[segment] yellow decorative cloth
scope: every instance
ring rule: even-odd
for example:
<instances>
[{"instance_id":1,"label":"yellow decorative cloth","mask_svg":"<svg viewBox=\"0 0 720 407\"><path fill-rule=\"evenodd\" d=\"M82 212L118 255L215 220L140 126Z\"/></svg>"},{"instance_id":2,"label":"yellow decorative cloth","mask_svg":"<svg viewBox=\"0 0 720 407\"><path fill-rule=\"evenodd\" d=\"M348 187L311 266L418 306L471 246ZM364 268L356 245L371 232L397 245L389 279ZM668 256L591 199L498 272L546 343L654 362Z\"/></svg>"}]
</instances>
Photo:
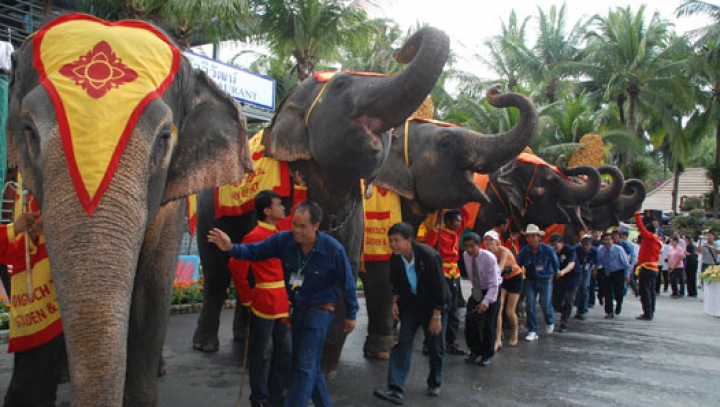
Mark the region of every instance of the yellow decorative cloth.
<instances>
[{"instance_id":1,"label":"yellow decorative cloth","mask_svg":"<svg viewBox=\"0 0 720 407\"><path fill-rule=\"evenodd\" d=\"M289 172L287 163L265 156L265 148L262 143L263 130L261 130L250 139L249 144L255 171L248 174L237 183L220 186L215 191L215 218L226 216L238 216L252 212L254 208L254 198L261 190L272 190L282 197L290 197L292 184L290 180Z\"/></svg>"},{"instance_id":2,"label":"yellow decorative cloth","mask_svg":"<svg viewBox=\"0 0 720 407\"><path fill-rule=\"evenodd\" d=\"M164 34L148 23L134 20L108 22L89 15L73 13L59 17L38 32L33 39L35 68L54 105L67 162L76 192L88 215L91 215L108 187L135 126L147 105L155 99L161 97L173 81L181 60L181 53Z\"/></svg>"},{"instance_id":3,"label":"yellow decorative cloth","mask_svg":"<svg viewBox=\"0 0 720 407\"><path fill-rule=\"evenodd\" d=\"M399 196L394 192L372 185L372 194L370 198L364 196L363 200L365 224L364 229L364 238L363 261L388 261L392 253L390 249L387 233L389 228L394 224L402 221L401 209ZM366 189L362 184L362 191Z\"/></svg>"}]
</instances>

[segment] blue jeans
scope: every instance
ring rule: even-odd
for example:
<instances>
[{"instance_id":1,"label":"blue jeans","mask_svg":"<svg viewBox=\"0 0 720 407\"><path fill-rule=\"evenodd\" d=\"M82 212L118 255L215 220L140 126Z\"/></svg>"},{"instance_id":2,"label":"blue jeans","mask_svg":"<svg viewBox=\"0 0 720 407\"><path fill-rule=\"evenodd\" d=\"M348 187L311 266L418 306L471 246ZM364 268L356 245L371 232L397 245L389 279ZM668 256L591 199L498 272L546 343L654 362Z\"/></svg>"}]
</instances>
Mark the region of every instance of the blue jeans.
<instances>
[{"instance_id":1,"label":"blue jeans","mask_svg":"<svg viewBox=\"0 0 720 407\"><path fill-rule=\"evenodd\" d=\"M428 331L431 315L426 312L418 312L421 305L416 299L401 311L398 342L392 349L389 363L388 378L388 388L404 392L405 384L410 365L415 335L418 328L422 327L425 337L424 344L429 351L429 359L430 370L427 380L428 387L440 387L442 383L442 378L445 355L443 343L447 321L447 315L443 314L442 322L443 328L441 334L436 336L429 335Z\"/></svg>"},{"instance_id":2,"label":"blue jeans","mask_svg":"<svg viewBox=\"0 0 720 407\"><path fill-rule=\"evenodd\" d=\"M288 387L291 365L291 349L290 336L286 324L279 319L264 319L252 314L250 324L251 324L248 348L253 350L248 356L249 379L251 390L250 400L253 404L268 403L279 406L285 399L285 391ZM268 363L267 356L267 350L271 337L273 342L272 351L272 356L267 381L265 377Z\"/></svg>"},{"instance_id":3,"label":"blue jeans","mask_svg":"<svg viewBox=\"0 0 720 407\"><path fill-rule=\"evenodd\" d=\"M294 307L292 315L292 333L293 357L296 365L293 369L291 386L286 399L285 407L307 407L311 398L316 407L332 407L320 364L324 343L334 313L329 311L310 307Z\"/></svg>"},{"instance_id":4,"label":"blue jeans","mask_svg":"<svg viewBox=\"0 0 720 407\"><path fill-rule=\"evenodd\" d=\"M551 303L552 291L552 282L550 279L544 280L528 279L525 283L526 307L526 321L529 332L538 332L536 316L536 303L539 294L541 308L544 314L547 326L554 324L554 311Z\"/></svg>"},{"instance_id":5,"label":"blue jeans","mask_svg":"<svg viewBox=\"0 0 720 407\"><path fill-rule=\"evenodd\" d=\"M592 270L583 268L581 270L581 282L576 295L576 304L578 314L586 314L588 310L589 305L590 293L590 278L592 274Z\"/></svg>"}]
</instances>

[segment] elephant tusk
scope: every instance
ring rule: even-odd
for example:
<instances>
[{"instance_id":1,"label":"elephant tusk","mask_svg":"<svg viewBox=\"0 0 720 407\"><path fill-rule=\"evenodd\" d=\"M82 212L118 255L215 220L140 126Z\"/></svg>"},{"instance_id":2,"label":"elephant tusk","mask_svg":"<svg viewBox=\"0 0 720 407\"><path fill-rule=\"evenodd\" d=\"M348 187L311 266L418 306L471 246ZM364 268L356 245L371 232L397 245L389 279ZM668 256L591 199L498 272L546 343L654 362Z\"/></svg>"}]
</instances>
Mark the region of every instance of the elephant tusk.
<instances>
[{"instance_id":1,"label":"elephant tusk","mask_svg":"<svg viewBox=\"0 0 720 407\"><path fill-rule=\"evenodd\" d=\"M365 198L365 199L369 199L372 197L373 193L372 189L373 181L371 181L367 183L364 194Z\"/></svg>"}]
</instances>

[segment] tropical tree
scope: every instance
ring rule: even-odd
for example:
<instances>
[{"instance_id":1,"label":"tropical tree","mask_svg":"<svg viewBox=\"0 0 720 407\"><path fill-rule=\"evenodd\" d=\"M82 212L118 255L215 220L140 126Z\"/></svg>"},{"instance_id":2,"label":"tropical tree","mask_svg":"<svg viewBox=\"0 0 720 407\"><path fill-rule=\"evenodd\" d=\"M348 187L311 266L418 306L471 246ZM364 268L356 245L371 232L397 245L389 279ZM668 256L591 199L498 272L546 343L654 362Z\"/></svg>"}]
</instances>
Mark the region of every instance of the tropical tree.
<instances>
[{"instance_id":1,"label":"tropical tree","mask_svg":"<svg viewBox=\"0 0 720 407\"><path fill-rule=\"evenodd\" d=\"M309 77L318 61L337 59L340 46L352 47L359 41L365 41L372 33L372 27L366 24L367 12L361 7L365 5L362 1L341 2L330 0L297 0L292 2L284 0L248 0L259 20L258 38L267 43L271 50L281 58L291 57L296 61L292 69L301 81Z\"/></svg>"},{"instance_id":2,"label":"tropical tree","mask_svg":"<svg viewBox=\"0 0 720 407\"><path fill-rule=\"evenodd\" d=\"M720 31L720 6L703 1L687 0L677 10L678 16L689 15L708 15L713 23L694 32L697 38L695 45L696 57L691 66L694 66L693 76L698 82L697 84L702 93L697 103L701 106L698 119L704 129L714 129L715 135L715 155L713 165L708 167L708 175L713 184L712 197L713 206L712 213L714 217L718 216L719 197L718 192L720 188L720 42L718 38Z\"/></svg>"},{"instance_id":3,"label":"tropical tree","mask_svg":"<svg viewBox=\"0 0 720 407\"><path fill-rule=\"evenodd\" d=\"M365 41L356 41L346 45L342 45L338 50L339 54L338 61L341 65L343 70L347 70L363 72L392 73L396 72L400 69L400 65L394 58L394 51L404 41L403 32L396 22L386 19L374 19L366 22L370 33ZM410 33L406 35L409 39Z\"/></svg>"},{"instance_id":4,"label":"tropical tree","mask_svg":"<svg viewBox=\"0 0 720 407\"><path fill-rule=\"evenodd\" d=\"M238 40L247 38L254 30L254 17L250 12L247 0L89 0L76 0L76 7L79 11L83 11L108 20L115 20L131 18L152 21L167 29L176 39L181 47L187 49L192 45L193 39L201 38L200 43L217 43L224 40L233 39Z\"/></svg>"},{"instance_id":5,"label":"tropical tree","mask_svg":"<svg viewBox=\"0 0 720 407\"><path fill-rule=\"evenodd\" d=\"M503 44L506 50L511 51L510 61L517 63L519 73L522 77L526 77L534 83L540 91L539 100L550 104L557 100L558 92L563 86L565 80L575 77L577 72L572 63L580 61L582 54L579 46L581 39L580 30L577 25L568 31L566 27L566 5L564 4L558 9L554 4L547 13L542 8L538 7L537 19L539 30L534 46L530 48L518 38L512 39Z\"/></svg>"},{"instance_id":6,"label":"tropical tree","mask_svg":"<svg viewBox=\"0 0 720 407\"><path fill-rule=\"evenodd\" d=\"M517 45L525 49L526 31L526 26L531 16L526 17L520 22L514 9L510 13L507 23L503 21L501 28L502 33L498 35L485 40L484 44L488 51L489 57L476 53L475 57L499 76L496 80L507 82L507 86L510 91L514 91L521 79L520 74L520 62L512 51Z\"/></svg>"}]
</instances>

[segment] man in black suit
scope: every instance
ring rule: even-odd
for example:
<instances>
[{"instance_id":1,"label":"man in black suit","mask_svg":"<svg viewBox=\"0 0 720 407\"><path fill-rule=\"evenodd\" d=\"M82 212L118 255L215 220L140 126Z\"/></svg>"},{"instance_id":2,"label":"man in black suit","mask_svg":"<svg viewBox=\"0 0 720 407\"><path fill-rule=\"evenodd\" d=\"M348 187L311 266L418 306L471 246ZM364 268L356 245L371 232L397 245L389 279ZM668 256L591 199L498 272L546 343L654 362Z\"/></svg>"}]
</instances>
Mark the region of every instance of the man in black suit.
<instances>
[{"instance_id":1,"label":"man in black suit","mask_svg":"<svg viewBox=\"0 0 720 407\"><path fill-rule=\"evenodd\" d=\"M374 395L383 400L402 406L406 378L409 370L415 334L418 328L422 327L425 337L424 344L429 351L429 360L430 370L427 381L428 388L427 392L428 396L437 396L440 391L445 354L443 343L444 333L447 321L446 314L450 293L444 278L441 259L437 252L429 246L413 241L414 229L407 223L397 223L388 230L389 244L393 252L390 262L390 277L393 293L393 317L400 322L400 330L397 344L392 349L390 359L386 390L375 390Z\"/></svg>"}]
</instances>

